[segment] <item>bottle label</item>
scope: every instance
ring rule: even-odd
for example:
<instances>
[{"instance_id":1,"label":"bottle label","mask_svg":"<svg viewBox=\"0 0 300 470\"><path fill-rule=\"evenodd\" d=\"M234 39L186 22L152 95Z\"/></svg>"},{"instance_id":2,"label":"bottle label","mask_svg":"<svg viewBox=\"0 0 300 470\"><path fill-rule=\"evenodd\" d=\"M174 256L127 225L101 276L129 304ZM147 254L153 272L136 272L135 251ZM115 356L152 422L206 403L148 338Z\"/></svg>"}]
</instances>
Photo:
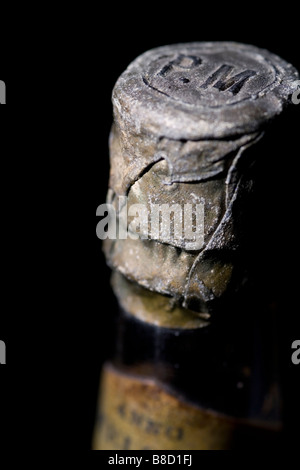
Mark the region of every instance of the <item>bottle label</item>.
<instances>
[{"instance_id":1,"label":"bottle label","mask_svg":"<svg viewBox=\"0 0 300 470\"><path fill-rule=\"evenodd\" d=\"M202 409L168 392L153 380L149 379L143 379L122 373L109 365L104 368L100 390L99 412L95 427L93 449L98 450L219 450L231 448L237 434L241 438L245 432L245 439L252 439L251 434L259 432L258 428L227 416Z\"/></svg>"}]
</instances>

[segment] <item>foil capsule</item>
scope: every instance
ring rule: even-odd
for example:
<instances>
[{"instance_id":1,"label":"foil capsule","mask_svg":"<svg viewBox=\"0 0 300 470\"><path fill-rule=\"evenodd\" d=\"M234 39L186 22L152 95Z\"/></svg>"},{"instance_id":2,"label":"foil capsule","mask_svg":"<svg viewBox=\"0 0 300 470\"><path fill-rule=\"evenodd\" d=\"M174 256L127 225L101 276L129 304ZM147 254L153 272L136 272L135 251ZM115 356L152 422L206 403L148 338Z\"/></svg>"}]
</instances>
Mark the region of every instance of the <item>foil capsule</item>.
<instances>
[{"instance_id":1,"label":"foil capsule","mask_svg":"<svg viewBox=\"0 0 300 470\"><path fill-rule=\"evenodd\" d=\"M270 52L248 45L225 42L181 44L161 47L147 52L136 59L120 77L113 92L114 122L110 139L111 170L108 201L115 207L119 227L125 223L129 236L105 240L104 249L108 264L127 279L159 295L169 296L178 306L203 314L212 313L225 296L236 291L246 278L239 259L242 231L240 214L244 213L244 204L255 177L252 166L256 156L252 148L263 136L267 124L281 113L297 86L298 73L292 66ZM140 219L139 236L135 238L130 236L130 208L138 205L145 207L143 224ZM161 216L156 217L159 227L152 229L153 207L159 212L164 206L169 208L168 216L172 230L163 230ZM175 236L176 224L171 215L172 208L182 212L178 224L182 229L182 236ZM124 207L118 203L121 197L125 198L128 212L124 222L120 214ZM199 220L194 214L188 219L186 209L191 206L199 208ZM201 233L198 243L186 236L185 229L190 233Z\"/></svg>"}]
</instances>

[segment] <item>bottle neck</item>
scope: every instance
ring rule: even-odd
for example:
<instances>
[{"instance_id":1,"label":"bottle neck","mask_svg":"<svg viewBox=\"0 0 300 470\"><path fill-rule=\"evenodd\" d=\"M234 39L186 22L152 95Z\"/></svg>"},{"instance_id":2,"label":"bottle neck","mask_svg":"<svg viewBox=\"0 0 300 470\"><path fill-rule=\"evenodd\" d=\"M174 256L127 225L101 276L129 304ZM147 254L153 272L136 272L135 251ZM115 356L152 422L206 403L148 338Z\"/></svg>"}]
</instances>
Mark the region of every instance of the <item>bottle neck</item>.
<instances>
[{"instance_id":1,"label":"bottle neck","mask_svg":"<svg viewBox=\"0 0 300 470\"><path fill-rule=\"evenodd\" d=\"M236 304L234 309L224 311L224 315L205 327L194 329L165 328L141 321L120 307L117 330L115 353L112 364L124 371L142 377L151 377L166 389L202 407L207 408L236 417L247 418L271 423L280 421L280 394L278 382L278 370L274 364L273 337L265 331L270 325L270 315L265 311L258 311L257 305L253 315L254 304L243 302L243 306Z\"/></svg>"}]
</instances>

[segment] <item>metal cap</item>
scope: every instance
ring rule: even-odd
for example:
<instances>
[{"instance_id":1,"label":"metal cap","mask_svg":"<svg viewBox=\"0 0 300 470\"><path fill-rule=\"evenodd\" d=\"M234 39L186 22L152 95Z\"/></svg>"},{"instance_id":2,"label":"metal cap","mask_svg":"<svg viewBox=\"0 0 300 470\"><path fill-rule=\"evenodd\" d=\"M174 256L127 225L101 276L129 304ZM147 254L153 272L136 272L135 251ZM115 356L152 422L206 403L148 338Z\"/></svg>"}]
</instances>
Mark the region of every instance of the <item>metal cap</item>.
<instances>
[{"instance_id":1,"label":"metal cap","mask_svg":"<svg viewBox=\"0 0 300 470\"><path fill-rule=\"evenodd\" d=\"M253 46L230 42L196 42L161 47L148 51L136 59L119 78L114 89L113 100L115 111L128 129L136 134L145 133L175 139L197 140L202 139L221 138L255 132L281 111L290 96L297 87L295 81L299 78L295 68L277 56L265 50Z\"/></svg>"}]
</instances>

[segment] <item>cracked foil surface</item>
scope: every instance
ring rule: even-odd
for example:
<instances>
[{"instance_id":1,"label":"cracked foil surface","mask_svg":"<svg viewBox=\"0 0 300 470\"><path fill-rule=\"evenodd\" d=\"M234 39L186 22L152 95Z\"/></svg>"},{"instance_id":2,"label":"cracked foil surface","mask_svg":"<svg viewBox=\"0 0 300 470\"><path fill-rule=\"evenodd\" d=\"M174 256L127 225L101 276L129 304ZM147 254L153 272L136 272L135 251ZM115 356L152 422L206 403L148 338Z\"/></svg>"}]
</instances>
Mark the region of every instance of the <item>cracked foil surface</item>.
<instances>
[{"instance_id":1,"label":"cracked foil surface","mask_svg":"<svg viewBox=\"0 0 300 470\"><path fill-rule=\"evenodd\" d=\"M204 243L199 250L191 250L184 239L174 240L171 236L161 234L150 239L105 240L104 249L109 265L129 280L155 293L168 296L181 308L200 313L212 313L217 302L230 292L235 292L244 279L239 263L239 252L241 240L241 217L244 201L252 187L253 173L251 169L255 156L252 146L260 140L268 123L281 112L296 87L297 71L289 64L267 51L243 44L215 42L172 45L151 50L136 59L120 77L113 91L114 121L110 139L111 169L108 202L114 204L118 215L118 196L128 196L128 206L141 203L150 211L153 204L192 204L202 203L204 207Z\"/></svg>"}]
</instances>

